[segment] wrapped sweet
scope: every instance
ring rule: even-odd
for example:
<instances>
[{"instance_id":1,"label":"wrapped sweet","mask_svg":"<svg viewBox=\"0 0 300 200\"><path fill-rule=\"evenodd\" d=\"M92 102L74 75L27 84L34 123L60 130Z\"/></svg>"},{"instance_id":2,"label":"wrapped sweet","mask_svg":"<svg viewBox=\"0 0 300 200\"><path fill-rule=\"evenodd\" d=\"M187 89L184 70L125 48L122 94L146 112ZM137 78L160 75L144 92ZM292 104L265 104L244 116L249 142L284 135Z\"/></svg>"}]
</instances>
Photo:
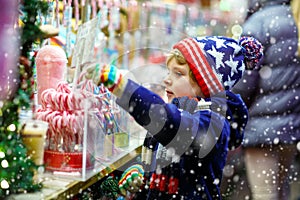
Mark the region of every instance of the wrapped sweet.
<instances>
[{"instance_id":1,"label":"wrapped sweet","mask_svg":"<svg viewBox=\"0 0 300 200\"><path fill-rule=\"evenodd\" d=\"M66 65L68 61L65 52L61 47L52 45L46 45L41 48L38 52L36 58L37 83L38 97L38 102L40 105L41 101L41 95L44 90L50 88L56 88L57 84L65 79L65 74L67 69Z\"/></svg>"}]
</instances>

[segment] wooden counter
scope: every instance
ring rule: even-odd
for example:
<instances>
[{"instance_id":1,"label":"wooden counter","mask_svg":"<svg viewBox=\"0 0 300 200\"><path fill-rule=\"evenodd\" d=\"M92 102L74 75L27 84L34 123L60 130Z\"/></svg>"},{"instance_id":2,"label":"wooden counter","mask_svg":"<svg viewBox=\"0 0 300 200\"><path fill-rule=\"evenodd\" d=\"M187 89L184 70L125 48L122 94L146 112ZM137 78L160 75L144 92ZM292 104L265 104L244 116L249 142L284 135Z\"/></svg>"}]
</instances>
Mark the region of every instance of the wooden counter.
<instances>
[{"instance_id":1,"label":"wooden counter","mask_svg":"<svg viewBox=\"0 0 300 200\"><path fill-rule=\"evenodd\" d=\"M86 181L75 180L68 176L47 173L41 174L42 182L44 186L42 190L38 192L34 193L11 195L5 199L10 200L51 200L49 199L62 200L69 199L75 196L95 183L100 180L108 174L121 167L141 153L142 139L138 140L130 141L129 147L125 148L123 152L115 158L115 160L111 164L103 165L102 164L96 165L95 169L91 171L89 177Z\"/></svg>"}]
</instances>

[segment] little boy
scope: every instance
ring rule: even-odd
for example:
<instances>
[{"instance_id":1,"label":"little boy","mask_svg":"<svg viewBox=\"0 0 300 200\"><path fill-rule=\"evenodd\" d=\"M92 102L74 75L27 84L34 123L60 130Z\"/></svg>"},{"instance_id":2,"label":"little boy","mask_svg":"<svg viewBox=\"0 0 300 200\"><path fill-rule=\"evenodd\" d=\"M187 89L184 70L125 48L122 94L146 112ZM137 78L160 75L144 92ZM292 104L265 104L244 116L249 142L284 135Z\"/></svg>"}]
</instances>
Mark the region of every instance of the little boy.
<instances>
[{"instance_id":1,"label":"little boy","mask_svg":"<svg viewBox=\"0 0 300 200\"><path fill-rule=\"evenodd\" d=\"M221 199L220 184L228 150L238 147L242 143L244 131L248 118L248 111L240 96L229 91L241 78L245 69L253 69L262 57L262 45L252 37L244 37L238 42L230 38L218 36L197 38L186 38L175 44L167 60L168 75L164 80L168 100L168 104L159 96L136 83L122 76L115 66L105 66L96 78L97 85L103 83L110 91L118 97L117 102L120 106L133 116L136 121L148 131L143 147L142 164L133 166L124 172L127 178L122 177L119 183L121 191L135 192L142 183L135 174L143 175L143 171L148 172L144 187L147 191L145 196L141 197L141 193L137 192L136 199Z\"/></svg>"}]
</instances>

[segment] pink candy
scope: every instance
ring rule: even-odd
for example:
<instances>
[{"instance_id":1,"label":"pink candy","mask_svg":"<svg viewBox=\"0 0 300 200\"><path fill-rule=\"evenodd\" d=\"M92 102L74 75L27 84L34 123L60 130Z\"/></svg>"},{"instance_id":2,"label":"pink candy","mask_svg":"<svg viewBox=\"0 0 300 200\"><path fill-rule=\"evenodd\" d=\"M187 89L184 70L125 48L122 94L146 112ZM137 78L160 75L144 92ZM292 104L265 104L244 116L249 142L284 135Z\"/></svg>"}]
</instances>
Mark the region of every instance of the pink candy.
<instances>
[{"instance_id":1,"label":"pink candy","mask_svg":"<svg viewBox=\"0 0 300 200\"><path fill-rule=\"evenodd\" d=\"M51 45L46 45L39 50L36 59L37 82L38 96L38 103L41 103L41 95L43 91L49 88L56 88L56 87L59 82L64 80L64 76L66 69L67 58L65 53L63 49L57 46Z\"/></svg>"},{"instance_id":2,"label":"pink candy","mask_svg":"<svg viewBox=\"0 0 300 200\"><path fill-rule=\"evenodd\" d=\"M49 123L49 129L47 137L48 143L49 144L47 148L50 150L58 150L61 145L61 141L63 140L63 147L60 147L65 151L72 151L72 145L81 144L82 140L83 129L84 111L84 106L83 101L87 98L92 97L92 93L85 92L82 90L74 94L66 82L60 82L55 89L51 88L44 91L41 95L41 107L37 111L36 115L37 119L45 121Z\"/></svg>"}]
</instances>

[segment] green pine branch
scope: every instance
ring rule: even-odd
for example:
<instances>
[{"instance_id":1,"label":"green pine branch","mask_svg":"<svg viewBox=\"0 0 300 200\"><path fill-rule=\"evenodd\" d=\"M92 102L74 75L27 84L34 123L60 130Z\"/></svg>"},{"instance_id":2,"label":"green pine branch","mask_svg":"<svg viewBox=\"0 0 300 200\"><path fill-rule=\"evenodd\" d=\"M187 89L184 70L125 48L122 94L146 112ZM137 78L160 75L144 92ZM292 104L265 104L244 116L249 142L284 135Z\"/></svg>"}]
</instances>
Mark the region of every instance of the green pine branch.
<instances>
[{"instance_id":1,"label":"green pine branch","mask_svg":"<svg viewBox=\"0 0 300 200\"><path fill-rule=\"evenodd\" d=\"M19 115L20 109L30 108L32 91L31 85L32 75L32 66L26 66L20 63L16 66L19 70L19 86L16 93L13 98L9 101L0 102L0 199L1 199L8 195L24 192L32 192L40 190L43 186L39 183L35 183L33 179L34 175L38 167L32 160L27 157L27 150L22 141L19 131ZM37 19L39 13L46 15L49 8L48 3L42 0L24 0L21 6L22 13L24 13L23 20L24 25L20 31L21 33L21 50L20 55L30 60L29 55L33 44L38 41L42 41L44 34L39 28L40 25Z\"/></svg>"},{"instance_id":2,"label":"green pine branch","mask_svg":"<svg viewBox=\"0 0 300 200\"><path fill-rule=\"evenodd\" d=\"M27 57L28 57L28 52L30 52L32 46L36 41L41 40L43 39L44 35L44 33L39 29L39 25L41 25L37 18L39 13L43 15L46 15L48 11L49 7L49 6L46 1L36 0L25 0L23 4L22 10L24 14L24 16L23 21L24 25L21 36L21 42L22 48L21 55Z\"/></svg>"}]
</instances>

